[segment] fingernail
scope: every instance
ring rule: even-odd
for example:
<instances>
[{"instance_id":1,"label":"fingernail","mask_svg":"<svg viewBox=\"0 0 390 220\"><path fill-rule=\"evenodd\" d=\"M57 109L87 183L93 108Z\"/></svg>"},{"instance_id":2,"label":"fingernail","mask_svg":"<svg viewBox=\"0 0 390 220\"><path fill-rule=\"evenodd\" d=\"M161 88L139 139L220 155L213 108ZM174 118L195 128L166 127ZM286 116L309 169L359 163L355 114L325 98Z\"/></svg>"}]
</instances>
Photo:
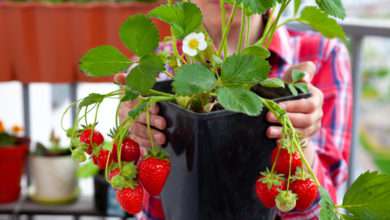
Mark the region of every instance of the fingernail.
<instances>
[{"instance_id":1,"label":"fingernail","mask_svg":"<svg viewBox=\"0 0 390 220\"><path fill-rule=\"evenodd\" d=\"M281 108L285 110L287 106L286 105L285 103L280 103L279 105Z\"/></svg>"}]
</instances>

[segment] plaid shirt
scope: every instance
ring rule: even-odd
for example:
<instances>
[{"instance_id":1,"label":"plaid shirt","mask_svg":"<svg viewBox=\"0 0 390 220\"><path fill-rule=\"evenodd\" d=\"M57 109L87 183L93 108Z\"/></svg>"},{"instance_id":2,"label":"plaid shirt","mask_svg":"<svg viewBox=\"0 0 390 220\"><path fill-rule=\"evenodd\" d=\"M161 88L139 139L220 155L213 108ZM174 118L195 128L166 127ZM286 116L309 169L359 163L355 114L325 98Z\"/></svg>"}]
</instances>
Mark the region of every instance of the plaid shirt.
<instances>
[{"instance_id":1,"label":"plaid shirt","mask_svg":"<svg viewBox=\"0 0 390 220\"><path fill-rule=\"evenodd\" d=\"M349 149L351 142L352 106L352 87L349 56L345 47L336 40L329 40L314 32L298 32L284 28L280 28L275 34L270 47L272 54L271 58L272 70L271 76L280 78L283 74L291 65L307 61L313 61L317 68L317 72L312 80L312 84L321 90L324 95L322 126L319 130L310 140L309 147L314 147L317 153L312 166L318 177L321 183L329 192L332 198L337 202L337 191L341 184L345 182L348 172L347 165L349 158ZM164 218L161 201L158 197L150 197L146 194L144 202L144 208L143 212L136 216L138 220L163 220ZM293 220L318 219L319 213L319 195L317 200L309 209L302 212L294 211L287 213L279 213L280 219ZM165 45L161 45L160 49L170 52L170 46ZM163 75L159 78L165 79Z\"/></svg>"}]
</instances>

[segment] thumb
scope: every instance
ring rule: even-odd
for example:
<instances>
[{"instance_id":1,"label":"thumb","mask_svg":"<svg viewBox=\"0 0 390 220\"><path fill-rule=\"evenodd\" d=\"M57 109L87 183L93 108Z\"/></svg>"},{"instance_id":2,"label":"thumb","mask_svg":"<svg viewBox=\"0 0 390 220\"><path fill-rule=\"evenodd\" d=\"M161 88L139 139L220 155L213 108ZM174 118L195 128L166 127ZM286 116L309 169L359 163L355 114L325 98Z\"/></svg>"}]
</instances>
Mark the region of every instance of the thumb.
<instances>
[{"instance_id":1,"label":"thumb","mask_svg":"<svg viewBox=\"0 0 390 220\"><path fill-rule=\"evenodd\" d=\"M301 81L308 83L310 83L313 78L315 73L316 73L316 67L314 63L310 61L306 61L308 62L304 62L290 66L283 76L283 79L287 82L292 82L292 75L295 69L296 70L306 73L303 79Z\"/></svg>"}]
</instances>

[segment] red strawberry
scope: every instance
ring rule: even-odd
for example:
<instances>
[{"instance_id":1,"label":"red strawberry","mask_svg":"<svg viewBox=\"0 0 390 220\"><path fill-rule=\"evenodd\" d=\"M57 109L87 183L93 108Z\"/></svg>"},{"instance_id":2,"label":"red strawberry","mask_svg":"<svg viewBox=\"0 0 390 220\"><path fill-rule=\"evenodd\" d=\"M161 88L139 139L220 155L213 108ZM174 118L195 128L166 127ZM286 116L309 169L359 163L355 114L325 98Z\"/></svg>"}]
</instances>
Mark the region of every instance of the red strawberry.
<instances>
[{"instance_id":1,"label":"red strawberry","mask_svg":"<svg viewBox=\"0 0 390 220\"><path fill-rule=\"evenodd\" d=\"M140 162L138 170L139 170L139 178L146 191L148 191L152 196L159 195L161 192L169 174L171 166L169 161L164 151L159 147L152 147L149 152L145 159Z\"/></svg>"},{"instance_id":2,"label":"red strawberry","mask_svg":"<svg viewBox=\"0 0 390 220\"><path fill-rule=\"evenodd\" d=\"M95 130L94 130L92 134L92 129L88 128L84 130L83 130L79 138L80 142L87 144L87 146L88 146L86 151L88 154L92 154L93 150L93 147L98 146L99 146L104 142L104 138L102 134L99 132ZM92 135L92 142L91 139L91 133Z\"/></svg>"},{"instance_id":3,"label":"red strawberry","mask_svg":"<svg viewBox=\"0 0 390 220\"><path fill-rule=\"evenodd\" d=\"M122 143L121 148L121 160L124 161L134 161L136 164L140 156L140 149L139 145L135 141L130 138L125 138ZM112 155L115 161L117 162L118 159L117 154L117 145L115 144L114 143Z\"/></svg>"},{"instance_id":4,"label":"red strawberry","mask_svg":"<svg viewBox=\"0 0 390 220\"><path fill-rule=\"evenodd\" d=\"M275 199L279 192L280 191L285 189L285 182L281 176L267 171L266 172L262 172L260 177L259 178L256 182L256 193L257 197L262 203L266 208L271 208L275 207Z\"/></svg>"},{"instance_id":5,"label":"red strawberry","mask_svg":"<svg viewBox=\"0 0 390 220\"><path fill-rule=\"evenodd\" d=\"M106 168L107 160L108 160L109 152L108 150L101 149L98 154L97 157L95 154L92 158L94 163L102 170Z\"/></svg>"},{"instance_id":6,"label":"red strawberry","mask_svg":"<svg viewBox=\"0 0 390 220\"><path fill-rule=\"evenodd\" d=\"M306 179L297 179L292 182L290 188L296 195L297 193L298 199L296 205L296 209L300 211L303 211L309 208L317 198L318 189L315 183L309 178L304 178Z\"/></svg>"},{"instance_id":7,"label":"red strawberry","mask_svg":"<svg viewBox=\"0 0 390 220\"><path fill-rule=\"evenodd\" d=\"M133 188L130 187L119 190L116 193L116 197L120 205L127 213L131 214L135 214L141 211L142 209L143 198L144 194L144 190L140 184Z\"/></svg>"},{"instance_id":8,"label":"red strawberry","mask_svg":"<svg viewBox=\"0 0 390 220\"><path fill-rule=\"evenodd\" d=\"M298 167L302 167L302 163L299 154L296 152L290 154L288 150L279 146L272 151L272 164L276 163L275 168L276 172L284 174L286 177L289 175L290 159L291 158L292 158L291 163L291 175L293 175ZM278 154L279 151L279 155Z\"/></svg>"}]
</instances>

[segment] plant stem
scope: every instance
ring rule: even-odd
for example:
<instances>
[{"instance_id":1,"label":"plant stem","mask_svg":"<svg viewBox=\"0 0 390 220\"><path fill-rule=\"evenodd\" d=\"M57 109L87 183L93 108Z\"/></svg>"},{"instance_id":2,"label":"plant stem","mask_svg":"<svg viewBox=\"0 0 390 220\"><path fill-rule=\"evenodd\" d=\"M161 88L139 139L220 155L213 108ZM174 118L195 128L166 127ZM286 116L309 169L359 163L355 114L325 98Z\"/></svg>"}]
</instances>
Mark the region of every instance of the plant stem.
<instances>
[{"instance_id":1,"label":"plant stem","mask_svg":"<svg viewBox=\"0 0 390 220\"><path fill-rule=\"evenodd\" d=\"M247 15L249 16L246 16L246 22L247 26L246 24L245 43L245 47L248 47L250 44L250 37L251 21L251 16Z\"/></svg>"},{"instance_id":2,"label":"plant stem","mask_svg":"<svg viewBox=\"0 0 390 220\"><path fill-rule=\"evenodd\" d=\"M177 48L177 39L175 35L172 26L170 29L172 40L172 46L174 55L178 58L183 61L180 56L179 53L179 52ZM173 5L173 0L169 0L167 1L168 5Z\"/></svg>"},{"instance_id":3,"label":"plant stem","mask_svg":"<svg viewBox=\"0 0 390 220\"><path fill-rule=\"evenodd\" d=\"M296 131L286 113L277 103L269 99L264 99L266 98L259 97L261 102L267 107L267 109L273 113L279 122L284 128L289 130L290 136L292 138L288 138L292 141L292 145L295 146L300 156L302 161L307 169L309 173L315 182L317 186L321 186L319 181L307 160L306 159L303 151L301 147L299 141L298 143L299 136Z\"/></svg>"},{"instance_id":4,"label":"plant stem","mask_svg":"<svg viewBox=\"0 0 390 220\"><path fill-rule=\"evenodd\" d=\"M278 28L282 27L287 24L291 22L298 21L299 21L299 18L289 18L285 20L279 24L278 25L276 29L280 29Z\"/></svg>"},{"instance_id":5,"label":"plant stem","mask_svg":"<svg viewBox=\"0 0 390 220\"><path fill-rule=\"evenodd\" d=\"M244 31L245 33L246 21L245 10L243 6L242 5L241 16L241 24L239 36L239 40L238 42L236 51L239 52L241 51L243 45Z\"/></svg>"},{"instance_id":6,"label":"plant stem","mask_svg":"<svg viewBox=\"0 0 390 220\"><path fill-rule=\"evenodd\" d=\"M277 154L276 154L274 163L272 164L271 173L273 173L277 162L279 159L279 157L281 149L282 148L278 148Z\"/></svg>"},{"instance_id":7,"label":"plant stem","mask_svg":"<svg viewBox=\"0 0 390 220\"><path fill-rule=\"evenodd\" d=\"M155 146L154 142L154 138L153 137L150 122L151 124L150 117L150 110L149 112L150 107L149 105L146 109L146 117L147 131L148 137L152 148L153 147Z\"/></svg>"},{"instance_id":8,"label":"plant stem","mask_svg":"<svg viewBox=\"0 0 390 220\"><path fill-rule=\"evenodd\" d=\"M267 22L264 29L263 30L262 37L254 44L258 45L263 46L265 40L268 34L269 30L272 25L272 21L273 13L275 8L272 8L271 11L269 18L267 21Z\"/></svg>"},{"instance_id":9,"label":"plant stem","mask_svg":"<svg viewBox=\"0 0 390 220\"><path fill-rule=\"evenodd\" d=\"M169 93L164 92L153 89L151 89L148 91L152 94L163 96L174 97L174 95Z\"/></svg>"},{"instance_id":10,"label":"plant stem","mask_svg":"<svg viewBox=\"0 0 390 220\"><path fill-rule=\"evenodd\" d=\"M224 6L225 4L225 0L221 0L219 1L220 5L218 6L220 6L221 26L221 33L225 33L224 32L226 25L226 11Z\"/></svg>"},{"instance_id":11,"label":"plant stem","mask_svg":"<svg viewBox=\"0 0 390 220\"><path fill-rule=\"evenodd\" d=\"M221 57L222 49L227 46L227 38L229 34L231 26L232 23L237 11L237 7L236 0L233 5L233 8L227 24L225 27L223 34L222 39L220 43L219 48L217 52L217 56ZM224 57L227 57L227 54L224 54Z\"/></svg>"},{"instance_id":12,"label":"plant stem","mask_svg":"<svg viewBox=\"0 0 390 220\"><path fill-rule=\"evenodd\" d=\"M292 161L292 157L290 154L289 159L289 171L287 179L287 190L289 190L290 184L291 175Z\"/></svg>"},{"instance_id":13,"label":"plant stem","mask_svg":"<svg viewBox=\"0 0 390 220\"><path fill-rule=\"evenodd\" d=\"M292 0L285 1L287 2L282 3L281 7L273 24L270 30L269 35L266 40L266 48L270 48L269 47L271 43L275 32L278 26L278 23L283 13L291 1Z\"/></svg>"}]
</instances>

